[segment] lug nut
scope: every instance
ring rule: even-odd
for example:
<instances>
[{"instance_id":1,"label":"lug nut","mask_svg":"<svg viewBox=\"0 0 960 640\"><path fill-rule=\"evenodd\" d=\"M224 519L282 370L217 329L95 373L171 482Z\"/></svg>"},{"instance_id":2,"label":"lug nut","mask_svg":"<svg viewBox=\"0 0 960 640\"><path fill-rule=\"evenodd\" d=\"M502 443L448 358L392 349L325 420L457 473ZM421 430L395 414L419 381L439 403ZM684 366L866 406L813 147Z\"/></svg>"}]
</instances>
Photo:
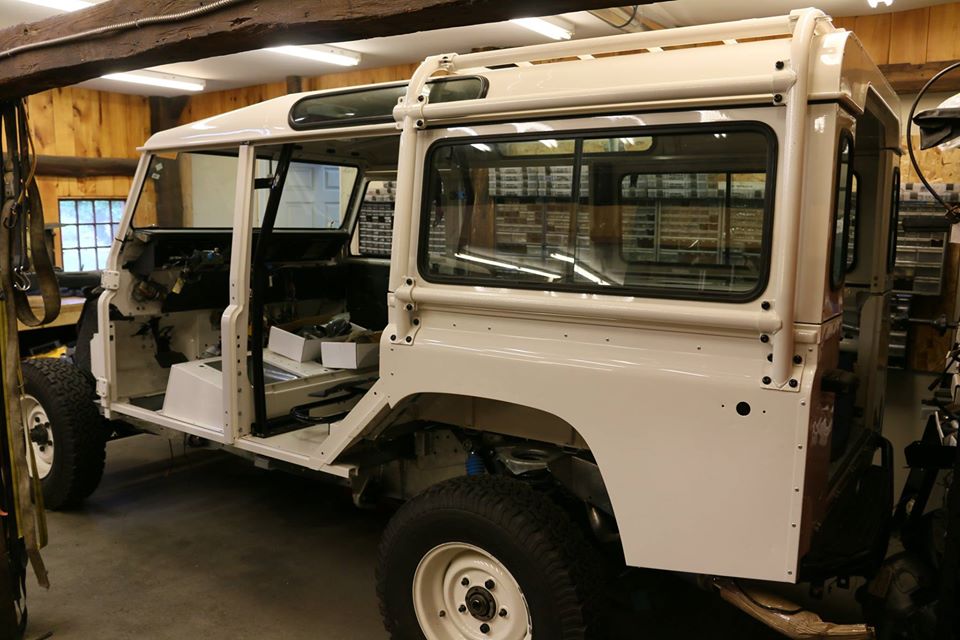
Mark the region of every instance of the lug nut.
<instances>
[{"instance_id":1,"label":"lug nut","mask_svg":"<svg viewBox=\"0 0 960 640\"><path fill-rule=\"evenodd\" d=\"M505 608L501 608L498 614L500 618L506 617L508 613L506 609Z\"/></svg>"},{"instance_id":2,"label":"lug nut","mask_svg":"<svg viewBox=\"0 0 960 640\"><path fill-rule=\"evenodd\" d=\"M462 604L458 607L458 611L461 613L466 613L467 609L467 607L463 604Z\"/></svg>"},{"instance_id":3,"label":"lug nut","mask_svg":"<svg viewBox=\"0 0 960 640\"><path fill-rule=\"evenodd\" d=\"M440 610L438 615L442 618L446 616L446 614L445 610Z\"/></svg>"},{"instance_id":4,"label":"lug nut","mask_svg":"<svg viewBox=\"0 0 960 640\"><path fill-rule=\"evenodd\" d=\"M462 586L469 586L470 582L468 578L467 577L463 577L465 578L462 578L461 583Z\"/></svg>"},{"instance_id":5,"label":"lug nut","mask_svg":"<svg viewBox=\"0 0 960 640\"><path fill-rule=\"evenodd\" d=\"M489 625L485 623L483 623L480 627L480 632L484 634L488 633L490 629Z\"/></svg>"},{"instance_id":6,"label":"lug nut","mask_svg":"<svg viewBox=\"0 0 960 640\"><path fill-rule=\"evenodd\" d=\"M485 585L486 589L491 590L495 589L495 583L492 579L488 579L487 581L486 579Z\"/></svg>"}]
</instances>

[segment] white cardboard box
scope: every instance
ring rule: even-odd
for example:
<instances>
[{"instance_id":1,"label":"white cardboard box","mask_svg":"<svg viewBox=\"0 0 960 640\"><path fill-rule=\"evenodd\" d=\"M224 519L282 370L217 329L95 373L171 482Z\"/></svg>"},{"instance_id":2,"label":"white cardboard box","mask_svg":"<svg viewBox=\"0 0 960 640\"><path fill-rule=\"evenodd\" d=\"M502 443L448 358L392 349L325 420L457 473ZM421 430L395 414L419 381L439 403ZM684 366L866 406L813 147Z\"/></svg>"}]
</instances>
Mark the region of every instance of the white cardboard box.
<instances>
[{"instance_id":1,"label":"white cardboard box","mask_svg":"<svg viewBox=\"0 0 960 640\"><path fill-rule=\"evenodd\" d=\"M321 339L313 338L309 339L284 330L276 326L271 326L268 342L268 350L298 362L315 360L321 356Z\"/></svg>"},{"instance_id":2,"label":"white cardboard box","mask_svg":"<svg viewBox=\"0 0 960 640\"><path fill-rule=\"evenodd\" d=\"M324 367L339 369L359 369L375 366L379 361L379 334L374 341L366 343L359 343L347 341L325 340L321 343L322 361Z\"/></svg>"}]
</instances>

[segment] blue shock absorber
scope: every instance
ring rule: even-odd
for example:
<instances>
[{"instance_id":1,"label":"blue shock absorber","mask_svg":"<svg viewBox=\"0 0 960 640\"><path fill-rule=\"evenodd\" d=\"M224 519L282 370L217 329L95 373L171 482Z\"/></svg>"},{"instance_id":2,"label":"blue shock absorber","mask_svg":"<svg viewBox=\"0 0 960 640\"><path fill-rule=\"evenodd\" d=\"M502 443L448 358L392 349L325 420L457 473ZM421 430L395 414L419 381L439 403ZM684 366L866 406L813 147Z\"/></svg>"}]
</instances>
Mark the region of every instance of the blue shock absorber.
<instances>
[{"instance_id":1,"label":"blue shock absorber","mask_svg":"<svg viewBox=\"0 0 960 640\"><path fill-rule=\"evenodd\" d=\"M487 471L483 458L475 452L470 452L466 459L466 472L468 476L478 475L487 473Z\"/></svg>"}]
</instances>

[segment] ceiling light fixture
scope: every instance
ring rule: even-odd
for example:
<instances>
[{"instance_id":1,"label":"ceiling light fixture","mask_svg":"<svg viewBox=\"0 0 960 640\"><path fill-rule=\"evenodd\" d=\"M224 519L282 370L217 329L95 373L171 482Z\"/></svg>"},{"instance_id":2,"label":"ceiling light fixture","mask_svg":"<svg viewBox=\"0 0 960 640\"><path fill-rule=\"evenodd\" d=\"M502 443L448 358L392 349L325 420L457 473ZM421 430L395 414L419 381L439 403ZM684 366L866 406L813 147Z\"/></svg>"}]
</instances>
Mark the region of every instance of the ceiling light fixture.
<instances>
[{"instance_id":1,"label":"ceiling light fixture","mask_svg":"<svg viewBox=\"0 0 960 640\"><path fill-rule=\"evenodd\" d=\"M20 0L22 2L52 9L69 12L75 11L93 6L93 3L83 0Z\"/></svg>"},{"instance_id":2,"label":"ceiling light fixture","mask_svg":"<svg viewBox=\"0 0 960 640\"><path fill-rule=\"evenodd\" d=\"M878 8L882 4L889 7L893 5L893 0L867 0L869 6L874 9Z\"/></svg>"},{"instance_id":3,"label":"ceiling light fixture","mask_svg":"<svg viewBox=\"0 0 960 640\"><path fill-rule=\"evenodd\" d=\"M361 55L355 52L329 46L315 47L293 46L283 46L279 47L271 47L264 50L318 62L343 66L357 66L361 60Z\"/></svg>"},{"instance_id":4,"label":"ceiling light fixture","mask_svg":"<svg viewBox=\"0 0 960 640\"><path fill-rule=\"evenodd\" d=\"M573 27L567 23L554 18L547 19L541 18L520 18L510 20L510 22L517 25L545 36L554 40L570 40L573 35Z\"/></svg>"},{"instance_id":5,"label":"ceiling light fixture","mask_svg":"<svg viewBox=\"0 0 960 640\"><path fill-rule=\"evenodd\" d=\"M145 70L107 74L102 77L103 79L134 84L138 84L192 92L202 91L205 87L205 80Z\"/></svg>"}]
</instances>

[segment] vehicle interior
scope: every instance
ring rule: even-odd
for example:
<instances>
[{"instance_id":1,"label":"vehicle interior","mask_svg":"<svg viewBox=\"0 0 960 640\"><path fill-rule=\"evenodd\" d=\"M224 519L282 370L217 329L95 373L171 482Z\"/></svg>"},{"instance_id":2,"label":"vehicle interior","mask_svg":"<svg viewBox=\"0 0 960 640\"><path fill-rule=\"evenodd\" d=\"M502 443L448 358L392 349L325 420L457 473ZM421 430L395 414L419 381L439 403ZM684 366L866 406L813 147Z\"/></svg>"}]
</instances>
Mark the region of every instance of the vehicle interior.
<instances>
[{"instance_id":1,"label":"vehicle interior","mask_svg":"<svg viewBox=\"0 0 960 640\"><path fill-rule=\"evenodd\" d=\"M263 390L254 397L263 412L253 429L256 435L268 435L316 423L347 411L377 376L376 366L355 370L329 370L314 362L299 362L272 352L266 340L270 327L279 326L291 332L308 325L322 324L337 314L349 313L350 323L375 332L385 327L389 240L358 243L358 227L381 234L392 222L392 189L386 187L395 176L398 140L397 135L310 142L287 146L290 157L282 180L276 180L284 147L258 147L253 195L258 225L252 230L251 304L262 321L251 322L250 379ZM124 281L112 312L119 352L134 349L144 352L144 358L118 358L118 387L118 396L141 408L211 428L222 428L220 318L229 300L234 207L238 162L236 153L217 151L157 155L152 158L149 176L135 207L132 233L122 247L120 260ZM278 196L272 224L263 225L273 190Z\"/></svg>"}]
</instances>

